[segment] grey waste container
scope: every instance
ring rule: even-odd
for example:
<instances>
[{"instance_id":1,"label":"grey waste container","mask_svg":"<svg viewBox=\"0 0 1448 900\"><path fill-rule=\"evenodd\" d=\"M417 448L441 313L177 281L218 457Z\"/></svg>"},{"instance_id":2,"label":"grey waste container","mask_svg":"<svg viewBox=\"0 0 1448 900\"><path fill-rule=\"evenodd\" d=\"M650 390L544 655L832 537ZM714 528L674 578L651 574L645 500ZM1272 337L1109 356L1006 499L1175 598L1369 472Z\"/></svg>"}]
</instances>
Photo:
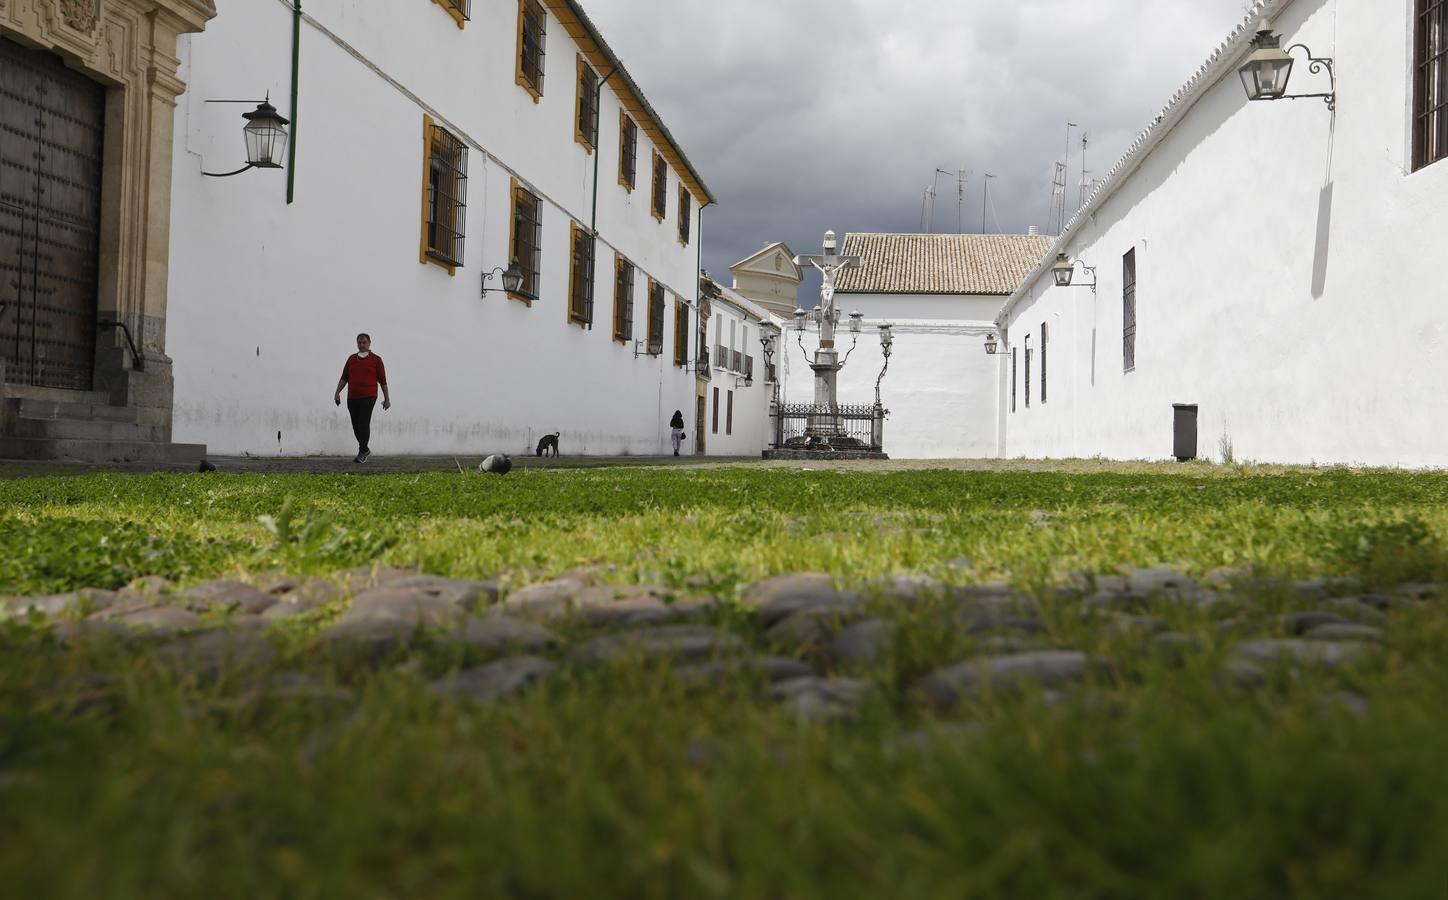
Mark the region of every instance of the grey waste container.
<instances>
[{"instance_id":1,"label":"grey waste container","mask_svg":"<svg viewBox=\"0 0 1448 900\"><path fill-rule=\"evenodd\" d=\"M1197 458L1198 434L1197 424L1198 414L1198 406L1193 404L1173 404L1174 416L1174 454L1177 460L1183 462Z\"/></svg>"}]
</instances>

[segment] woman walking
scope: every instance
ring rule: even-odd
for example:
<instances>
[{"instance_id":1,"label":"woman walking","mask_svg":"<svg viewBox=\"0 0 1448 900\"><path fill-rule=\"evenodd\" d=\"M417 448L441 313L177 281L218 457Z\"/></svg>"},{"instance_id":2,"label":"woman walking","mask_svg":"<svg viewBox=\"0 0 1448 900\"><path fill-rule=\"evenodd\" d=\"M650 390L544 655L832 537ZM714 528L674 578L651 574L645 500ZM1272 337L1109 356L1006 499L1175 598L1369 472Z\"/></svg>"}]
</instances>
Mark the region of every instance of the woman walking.
<instances>
[{"instance_id":1,"label":"woman walking","mask_svg":"<svg viewBox=\"0 0 1448 900\"><path fill-rule=\"evenodd\" d=\"M676 410L670 422L671 430L671 436L674 456L680 456L680 450L681 444L685 436L684 429L684 420L681 410Z\"/></svg>"}]
</instances>

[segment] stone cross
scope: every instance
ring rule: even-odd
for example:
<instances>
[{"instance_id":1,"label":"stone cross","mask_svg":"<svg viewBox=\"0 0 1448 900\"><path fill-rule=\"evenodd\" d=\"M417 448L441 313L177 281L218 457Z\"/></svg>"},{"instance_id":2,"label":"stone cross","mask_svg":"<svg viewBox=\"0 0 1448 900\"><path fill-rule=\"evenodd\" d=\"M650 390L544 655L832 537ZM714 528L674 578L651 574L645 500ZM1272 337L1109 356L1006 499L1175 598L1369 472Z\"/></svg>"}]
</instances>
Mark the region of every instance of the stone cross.
<instances>
[{"instance_id":1,"label":"stone cross","mask_svg":"<svg viewBox=\"0 0 1448 900\"><path fill-rule=\"evenodd\" d=\"M859 268L864 264L860 256L842 256L837 254L836 232L827 231L824 237L824 255L799 255L794 260L795 265L812 266L822 273L821 302L821 347L828 349L834 347L834 296L838 275L846 269Z\"/></svg>"}]
</instances>

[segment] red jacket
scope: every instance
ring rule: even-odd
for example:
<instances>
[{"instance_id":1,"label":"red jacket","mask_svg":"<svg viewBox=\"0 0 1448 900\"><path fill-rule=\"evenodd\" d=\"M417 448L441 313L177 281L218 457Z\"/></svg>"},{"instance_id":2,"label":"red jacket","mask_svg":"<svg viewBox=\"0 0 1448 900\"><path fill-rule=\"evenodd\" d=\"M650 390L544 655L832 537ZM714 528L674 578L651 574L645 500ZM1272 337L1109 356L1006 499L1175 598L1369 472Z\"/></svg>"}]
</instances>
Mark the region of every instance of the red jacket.
<instances>
[{"instance_id":1,"label":"red jacket","mask_svg":"<svg viewBox=\"0 0 1448 900\"><path fill-rule=\"evenodd\" d=\"M379 385L385 386L387 382L384 365L380 356L374 352L369 354L365 359L356 354L351 355L344 365L342 379L347 382L349 399L373 398L378 397Z\"/></svg>"}]
</instances>

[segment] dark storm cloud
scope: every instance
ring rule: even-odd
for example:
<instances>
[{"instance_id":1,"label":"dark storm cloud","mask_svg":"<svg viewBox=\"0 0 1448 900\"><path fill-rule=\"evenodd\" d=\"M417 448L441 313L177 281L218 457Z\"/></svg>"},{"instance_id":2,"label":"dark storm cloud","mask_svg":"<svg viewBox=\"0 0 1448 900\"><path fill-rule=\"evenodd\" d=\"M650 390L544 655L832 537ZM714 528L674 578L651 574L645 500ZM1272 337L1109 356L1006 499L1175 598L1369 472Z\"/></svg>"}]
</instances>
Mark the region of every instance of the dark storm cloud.
<instances>
[{"instance_id":1,"label":"dark storm cloud","mask_svg":"<svg viewBox=\"0 0 1448 900\"><path fill-rule=\"evenodd\" d=\"M1032 224L1054 233L1048 213L1054 164L1066 151L1066 121L1080 123L1090 139L1085 163L1094 177L1104 175L1139 133L1246 13L1245 0L729 0L585 0L585 6L720 200L705 213L704 267L727 283L729 265L771 241L784 240L798 252L816 252L822 231L921 231L923 193L941 169L932 230L956 231L958 217L967 232L981 228L984 173L992 174L987 230L1023 233ZM1081 130L1072 134L1068 194L1074 209L1081 178ZM971 169L964 203L958 205L955 170Z\"/></svg>"}]
</instances>

